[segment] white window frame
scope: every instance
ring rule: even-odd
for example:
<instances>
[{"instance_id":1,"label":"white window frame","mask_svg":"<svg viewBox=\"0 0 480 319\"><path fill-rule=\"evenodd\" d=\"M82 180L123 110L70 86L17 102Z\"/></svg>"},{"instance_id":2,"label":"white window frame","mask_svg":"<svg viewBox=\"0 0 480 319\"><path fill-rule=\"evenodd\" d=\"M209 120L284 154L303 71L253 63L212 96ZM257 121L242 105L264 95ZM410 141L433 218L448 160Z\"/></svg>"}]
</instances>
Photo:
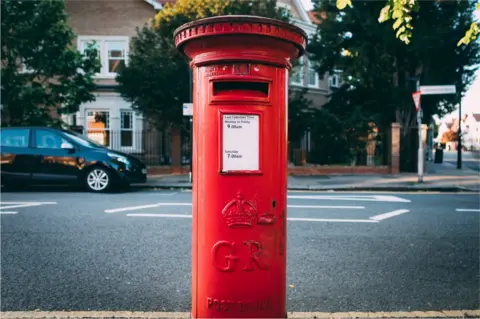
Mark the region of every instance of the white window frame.
<instances>
[{"instance_id":1,"label":"white window frame","mask_svg":"<svg viewBox=\"0 0 480 319\"><path fill-rule=\"evenodd\" d=\"M111 110L104 108L99 108L91 107L85 109L85 118L84 135L89 138L95 141L95 139L89 137L89 132L90 130L94 131L103 132L109 131L108 137L108 141L109 145L104 145L100 143L102 145L108 148L111 148L113 143L112 134L112 126L111 124L112 114ZM108 128L102 129L90 129L89 125L88 116L88 112L107 112L108 116L107 124L108 122Z\"/></svg>"},{"instance_id":2,"label":"white window frame","mask_svg":"<svg viewBox=\"0 0 480 319\"><path fill-rule=\"evenodd\" d=\"M304 58L303 56L298 59L298 70L296 70L300 76L300 82L296 82L292 76L291 78L290 84L291 84L295 86L304 86L305 79L304 68Z\"/></svg>"},{"instance_id":3,"label":"white window frame","mask_svg":"<svg viewBox=\"0 0 480 319\"><path fill-rule=\"evenodd\" d=\"M136 135L136 119L135 112L131 109L120 109L119 112L120 118L119 125L119 129L118 146L121 151L135 151L137 150ZM125 131L131 131L132 133L132 145L130 146L122 146L121 143L121 135L124 130L122 127L122 114L123 112L127 112L131 113L132 119L131 117L132 124L130 129L125 129Z\"/></svg>"},{"instance_id":4,"label":"white window frame","mask_svg":"<svg viewBox=\"0 0 480 319\"><path fill-rule=\"evenodd\" d=\"M108 70L109 66L108 59L109 61L108 52L108 41L118 41L125 42L125 65L128 65L129 51L129 44L130 38L127 36L79 36L77 40L77 47L80 52L83 53L82 43L85 42L95 41L99 47L99 54L101 62L101 68L100 73L98 73L93 77L98 78L115 78L118 74L113 72L113 73Z\"/></svg>"},{"instance_id":5,"label":"white window frame","mask_svg":"<svg viewBox=\"0 0 480 319\"><path fill-rule=\"evenodd\" d=\"M312 62L308 60L307 63L308 63L308 67L307 82L308 87L313 88L319 88L319 78L318 74L313 68L313 64ZM310 83L310 72L312 72L313 71L315 75L315 83L313 84Z\"/></svg>"},{"instance_id":6,"label":"white window frame","mask_svg":"<svg viewBox=\"0 0 480 319\"><path fill-rule=\"evenodd\" d=\"M96 93L97 97L95 101L84 103L80 106L79 111L76 115L76 125L84 127L84 135L87 136L88 122L88 111L104 111L109 112L109 127L110 135L108 148L112 150L125 152L126 153L141 153L145 151L145 147L143 139L143 135L149 133L144 130L143 120L144 119L142 114L132 109L130 103L121 98L117 93L107 92L109 93ZM121 111L127 111L132 112L132 116L133 146L121 146Z\"/></svg>"},{"instance_id":7,"label":"white window frame","mask_svg":"<svg viewBox=\"0 0 480 319\"><path fill-rule=\"evenodd\" d=\"M329 81L329 87L332 88L339 88L339 75L337 74L332 74L334 75L330 76ZM335 85L333 84L334 80L334 78L336 83Z\"/></svg>"}]
</instances>

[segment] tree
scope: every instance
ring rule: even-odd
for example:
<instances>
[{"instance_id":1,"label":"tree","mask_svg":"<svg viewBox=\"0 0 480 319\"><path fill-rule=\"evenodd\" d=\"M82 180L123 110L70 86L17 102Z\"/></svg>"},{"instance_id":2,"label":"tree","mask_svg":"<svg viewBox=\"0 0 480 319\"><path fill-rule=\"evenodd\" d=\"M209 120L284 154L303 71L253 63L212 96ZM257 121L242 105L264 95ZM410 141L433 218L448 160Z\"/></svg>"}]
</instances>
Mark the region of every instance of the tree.
<instances>
[{"instance_id":1,"label":"tree","mask_svg":"<svg viewBox=\"0 0 480 319\"><path fill-rule=\"evenodd\" d=\"M458 131L455 132L450 130L445 132L444 133L441 138L441 143L444 144L448 143L449 142L457 142L458 140Z\"/></svg>"},{"instance_id":2,"label":"tree","mask_svg":"<svg viewBox=\"0 0 480 319\"><path fill-rule=\"evenodd\" d=\"M299 90L294 90L290 89L288 96L288 137L294 148L298 148L300 140L304 135L306 130L313 124L312 121L315 111L311 107L313 103L304 96L307 92L307 89Z\"/></svg>"},{"instance_id":3,"label":"tree","mask_svg":"<svg viewBox=\"0 0 480 319\"><path fill-rule=\"evenodd\" d=\"M128 65L117 77L120 93L127 100L131 102L134 109L141 112L160 128L182 125L182 104L190 101L190 82L188 61L177 50L174 44L173 34L174 30L183 24L197 19L220 15L235 14L248 14L281 19L288 19L280 9L276 7L276 0L248 0L244 1L216 0L179 0L172 4L168 3L151 21L137 31L137 35L132 38Z\"/></svg>"},{"instance_id":4,"label":"tree","mask_svg":"<svg viewBox=\"0 0 480 319\"><path fill-rule=\"evenodd\" d=\"M377 24L377 12L382 8L382 3L376 1L358 2L342 11L338 10L333 3L315 1L315 10L322 13L323 18L308 48L310 59L316 61L316 68L320 75L331 73L335 69L341 69L343 87L335 92L325 107L336 115L359 108L367 121L374 121L382 132L394 121L400 123L403 129L403 138L413 132L409 129L415 127L416 114L411 94L415 90L416 78L424 85L445 84L456 84L459 95L442 95L422 96L423 120L427 122L435 113L440 116L453 110L460 97L464 94L475 77L476 65L480 62L478 41L466 46L457 46L457 39L470 27L474 6L467 1L443 2L424 2L416 18L416 26L412 31L412 42L407 47L395 39L393 30L384 24Z\"/></svg>"},{"instance_id":5,"label":"tree","mask_svg":"<svg viewBox=\"0 0 480 319\"><path fill-rule=\"evenodd\" d=\"M45 125L54 123L50 113L68 114L76 112L82 103L94 100L94 96L91 92L95 87L92 77L101 68L95 52L92 48L87 48L85 55L80 54L73 44L75 35L67 23L67 16L63 1L48 0L28 1L2 0L1 5L2 20L1 25L1 59L2 65L1 76L2 86L1 90L2 100L2 121L4 125Z\"/></svg>"},{"instance_id":6,"label":"tree","mask_svg":"<svg viewBox=\"0 0 480 319\"><path fill-rule=\"evenodd\" d=\"M332 3L316 2L316 10L324 13L325 18L319 26L317 33L308 46L310 58L316 61L316 68L321 76L336 69L342 70L344 88L335 92L332 101L340 110L354 106L361 106L365 112L377 116L377 121L388 123L395 121L410 127L416 116L411 94L415 89L415 79L420 79L423 85L449 83L456 84L462 95L468 88L468 84L472 82L475 76L476 66L480 61L479 52L479 44L475 42L468 46L456 47L456 36L465 32L471 21L472 5L468 2L447 2L443 3L429 2L423 3L423 10L419 13L417 27L413 30L414 36L412 44L406 47L391 37L393 31L384 25L376 23L376 13L382 4L374 1L355 3L355 7L347 8L341 13ZM460 95L435 95L422 97L422 107L425 120L435 114L441 115L452 111ZM442 54L432 54L432 52L442 52Z\"/></svg>"},{"instance_id":7,"label":"tree","mask_svg":"<svg viewBox=\"0 0 480 319\"><path fill-rule=\"evenodd\" d=\"M387 4L381 9L378 21L382 23L391 19L395 20L392 26L393 30L396 30L396 37L406 44L409 44L412 37L413 21L413 16L412 12L418 12L420 5L419 0L387 0ZM480 23L477 21L473 21L470 25L468 30L464 34L462 38L457 43L458 46L463 44L466 45L475 40L480 32ZM336 3L338 9L342 10L348 6L352 7L352 0L337 0ZM476 5L476 9L480 12L480 0ZM435 0L439 2L444 0Z\"/></svg>"}]
</instances>

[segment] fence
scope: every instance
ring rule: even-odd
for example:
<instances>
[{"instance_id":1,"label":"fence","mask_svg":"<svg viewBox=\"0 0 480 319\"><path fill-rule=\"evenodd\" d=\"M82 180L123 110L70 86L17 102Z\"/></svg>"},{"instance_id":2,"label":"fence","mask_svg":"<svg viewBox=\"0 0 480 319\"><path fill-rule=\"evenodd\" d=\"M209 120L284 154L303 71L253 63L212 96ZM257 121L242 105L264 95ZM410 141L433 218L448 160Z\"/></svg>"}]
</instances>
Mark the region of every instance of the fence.
<instances>
[{"instance_id":1,"label":"fence","mask_svg":"<svg viewBox=\"0 0 480 319\"><path fill-rule=\"evenodd\" d=\"M148 130L112 130L106 129L100 130L90 129L88 130L84 129L83 134L91 140L110 149L132 155L142 160L148 165L172 165L172 137L169 130L158 130L154 129ZM190 164L191 144L188 132L182 132L181 158L183 166Z\"/></svg>"},{"instance_id":2,"label":"fence","mask_svg":"<svg viewBox=\"0 0 480 319\"><path fill-rule=\"evenodd\" d=\"M360 138L354 143L334 137L317 136L313 138L309 132L299 144L289 146L289 160L296 165L310 164L354 166L388 166L389 148L389 133L376 132ZM93 141L114 150L133 155L142 160L148 165L172 165L172 133L168 130L158 130L154 129L148 130L88 130L84 129L83 134ZM191 141L189 131L187 127L181 131L181 165L189 165L191 160Z\"/></svg>"},{"instance_id":3,"label":"fence","mask_svg":"<svg viewBox=\"0 0 480 319\"><path fill-rule=\"evenodd\" d=\"M389 132L386 133L382 132L373 132L365 136L361 136L354 139L343 136L334 135L324 136L326 135L313 136L309 131L298 145L290 145L289 152L289 157L291 162L296 165L308 164L329 165L356 166L385 166L389 164L389 151L390 147L389 142Z\"/></svg>"}]
</instances>

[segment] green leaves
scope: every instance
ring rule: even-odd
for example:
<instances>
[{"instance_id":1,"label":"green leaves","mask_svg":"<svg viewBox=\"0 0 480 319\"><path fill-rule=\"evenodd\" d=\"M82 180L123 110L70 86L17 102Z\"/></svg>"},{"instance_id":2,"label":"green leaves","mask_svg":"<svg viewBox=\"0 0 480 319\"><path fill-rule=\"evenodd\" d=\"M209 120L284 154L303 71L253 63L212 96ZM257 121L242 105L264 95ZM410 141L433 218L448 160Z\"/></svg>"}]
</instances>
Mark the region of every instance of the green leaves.
<instances>
[{"instance_id":1,"label":"green leaves","mask_svg":"<svg viewBox=\"0 0 480 319\"><path fill-rule=\"evenodd\" d=\"M480 32L480 22L477 20L476 22L472 22L469 29L466 32L464 36L458 41L457 46L459 46L463 44L466 45L475 40ZM477 17L480 17L480 0L479 0L476 5L476 11Z\"/></svg>"},{"instance_id":2,"label":"green leaves","mask_svg":"<svg viewBox=\"0 0 480 319\"><path fill-rule=\"evenodd\" d=\"M336 5L339 10L343 10L347 5L350 7L352 7L352 3L351 0L337 0L336 3Z\"/></svg>"},{"instance_id":3,"label":"green leaves","mask_svg":"<svg viewBox=\"0 0 480 319\"><path fill-rule=\"evenodd\" d=\"M412 40L408 46L396 39L389 25L378 23L378 14L385 7L385 3L374 1L354 2L353 8L344 11L341 20L337 19L338 10L334 4L324 1L317 1L315 7L317 12L325 13L325 17L308 46L309 58L314 61L319 73L327 76L337 69L341 69L344 87L333 92L324 108L333 113L344 123L349 120L349 114L353 114L357 106L365 117L374 120L379 127L395 121L401 122L404 127L410 127L415 112L411 97L415 83L410 79L419 75L423 84L430 85L445 83L455 84L465 92L467 86L475 77L476 67L480 62L480 43L474 41L468 46L457 47L457 37L470 27L473 21L472 14L475 4L467 1L424 1L418 13L412 15L415 19L415 28L411 29L405 24L392 21L396 28L395 32L399 37L410 30ZM452 110L459 99L452 95L426 96L422 104L426 121L434 114L441 115ZM384 10L384 15L393 15L393 10Z\"/></svg>"},{"instance_id":4,"label":"green leaves","mask_svg":"<svg viewBox=\"0 0 480 319\"><path fill-rule=\"evenodd\" d=\"M190 68L187 61L175 48L172 32L181 25L196 19L217 15L230 14L248 14L283 19L282 12L276 6L276 0L250 0L242 1L220 0L179 0L172 4L166 5L164 10L160 11L152 22L137 30L136 36L132 38L129 59L129 65L117 76L118 88L123 98L132 103L132 107L142 113L161 129L171 125L182 126L184 119L182 112L182 104L191 101L189 93L190 78L189 76Z\"/></svg>"},{"instance_id":5,"label":"green leaves","mask_svg":"<svg viewBox=\"0 0 480 319\"><path fill-rule=\"evenodd\" d=\"M392 26L393 30L397 30L396 35L403 43L408 44L411 42L413 26L412 23L413 20L411 12L419 12L419 0L387 0L387 4L381 9L378 19L379 24L385 22L391 19L396 20ZM463 44L466 45L475 40L480 32L480 22L474 22L466 32L464 36L458 41L457 45L459 46ZM339 10L343 10L347 5L352 7L351 0L337 0L336 4ZM476 3L476 9L480 11L480 0Z\"/></svg>"},{"instance_id":6,"label":"green leaves","mask_svg":"<svg viewBox=\"0 0 480 319\"><path fill-rule=\"evenodd\" d=\"M56 122L50 117L51 112L64 113L72 113L77 111L80 104L95 99L91 92L95 87L92 75L99 70L100 64L94 55L88 54L84 57L71 45L74 40L75 35L68 25L63 1L51 1L47 0L31 1L23 1L5 0L1 2L2 18L1 57L2 65L2 121L4 125L46 125Z\"/></svg>"},{"instance_id":7,"label":"green leaves","mask_svg":"<svg viewBox=\"0 0 480 319\"><path fill-rule=\"evenodd\" d=\"M397 30L396 37L406 44L409 44L411 40L413 27L411 23L413 19L411 13L413 11L418 11L419 5L417 0L388 0L387 5L384 6L380 12L378 20L381 23L385 22L391 19L395 20L392 26L393 30Z\"/></svg>"}]
</instances>

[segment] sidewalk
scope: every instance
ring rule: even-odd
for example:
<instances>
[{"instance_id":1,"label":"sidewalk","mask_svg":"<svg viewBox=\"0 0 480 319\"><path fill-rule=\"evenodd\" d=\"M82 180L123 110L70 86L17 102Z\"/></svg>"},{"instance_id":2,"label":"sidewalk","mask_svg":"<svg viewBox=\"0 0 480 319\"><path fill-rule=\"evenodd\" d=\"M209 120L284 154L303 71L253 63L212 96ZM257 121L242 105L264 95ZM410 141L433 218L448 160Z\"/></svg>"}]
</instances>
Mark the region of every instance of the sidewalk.
<instances>
[{"instance_id":1,"label":"sidewalk","mask_svg":"<svg viewBox=\"0 0 480 319\"><path fill-rule=\"evenodd\" d=\"M288 176L288 190L345 191L434 191L457 192L480 192L480 179L479 172L468 168L464 168L460 170L454 165L446 163L436 164L429 162L427 166L427 172L423 179L423 183L418 183L418 177L416 173L403 173L396 175L320 175ZM132 185L134 187L169 189L191 189L192 187L188 175L156 175L148 177L147 183Z\"/></svg>"}]
</instances>

